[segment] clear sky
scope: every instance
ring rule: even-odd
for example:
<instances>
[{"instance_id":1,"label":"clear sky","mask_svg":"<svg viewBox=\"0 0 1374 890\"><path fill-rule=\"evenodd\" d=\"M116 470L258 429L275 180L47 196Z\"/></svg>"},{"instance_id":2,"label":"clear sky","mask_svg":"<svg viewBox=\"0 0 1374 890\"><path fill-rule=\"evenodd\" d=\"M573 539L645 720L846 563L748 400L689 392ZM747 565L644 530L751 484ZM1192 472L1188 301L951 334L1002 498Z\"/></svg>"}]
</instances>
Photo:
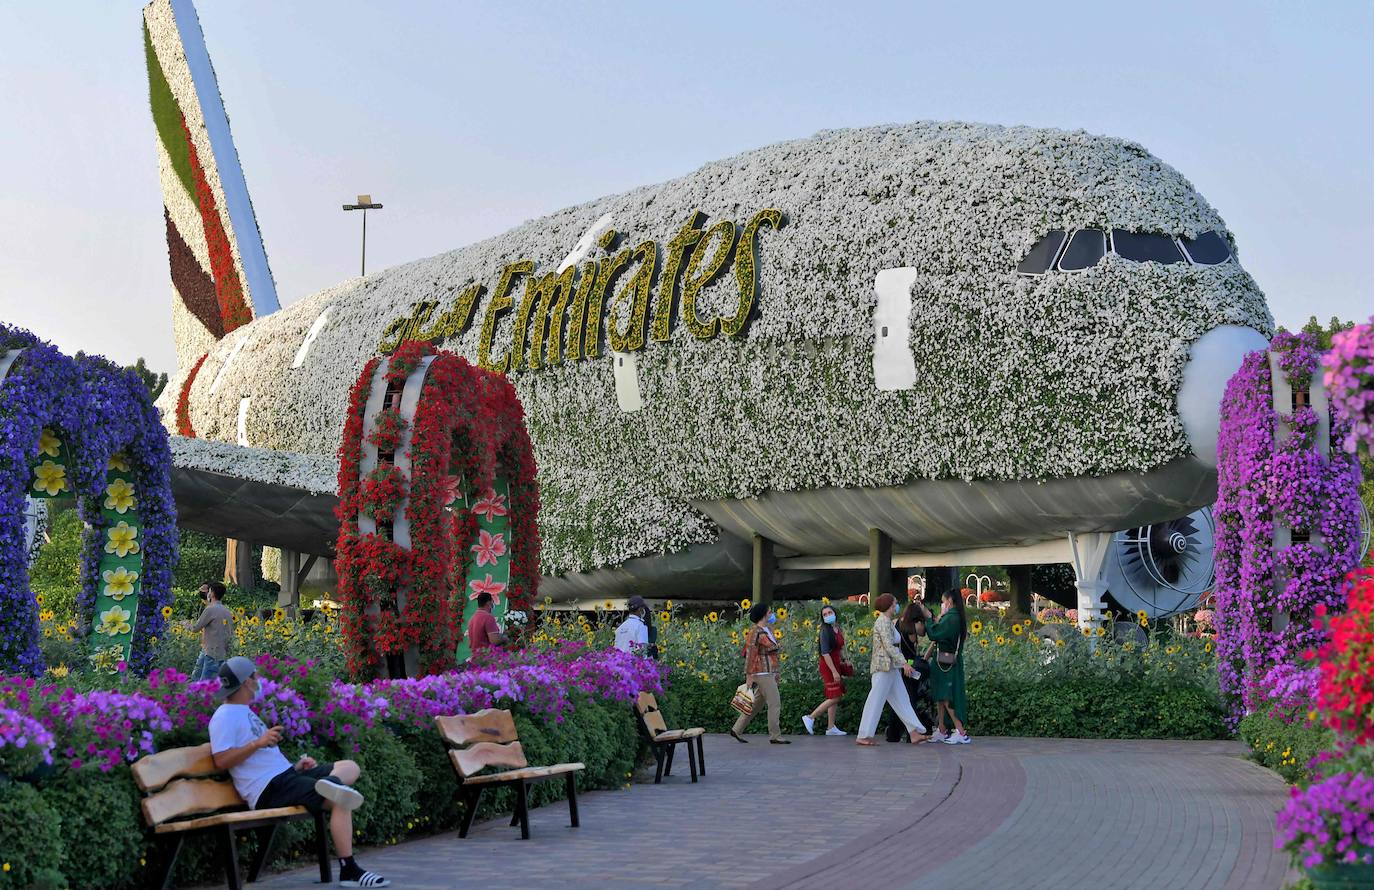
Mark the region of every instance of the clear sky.
<instances>
[{"instance_id":1,"label":"clear sky","mask_svg":"<svg viewBox=\"0 0 1374 890\"><path fill-rule=\"evenodd\" d=\"M369 267L374 270L455 248L570 204L677 176L739 151L829 128L930 119L1079 128L1133 139L1183 172L1223 215L1280 323L1298 327L1310 315L1365 320L1374 306L1374 46L1374 3L969 3L490 3L198 0L200 15L281 297L286 304L357 273L360 220L339 206L364 191L387 207L369 220ZM29 328L60 345L171 370L170 281L140 31L141 2L0 2L0 318Z\"/></svg>"}]
</instances>

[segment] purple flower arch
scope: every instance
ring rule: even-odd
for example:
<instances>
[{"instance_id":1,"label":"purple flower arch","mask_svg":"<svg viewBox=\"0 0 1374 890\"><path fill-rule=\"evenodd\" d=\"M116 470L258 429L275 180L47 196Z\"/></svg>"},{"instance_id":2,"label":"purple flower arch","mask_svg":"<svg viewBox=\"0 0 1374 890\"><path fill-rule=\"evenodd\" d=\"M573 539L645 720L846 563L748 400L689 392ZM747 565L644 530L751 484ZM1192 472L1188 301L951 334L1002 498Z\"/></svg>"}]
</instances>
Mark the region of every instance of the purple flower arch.
<instances>
[{"instance_id":1,"label":"purple flower arch","mask_svg":"<svg viewBox=\"0 0 1374 890\"><path fill-rule=\"evenodd\" d=\"M78 622L84 633L90 633L99 578L98 565L108 523L101 512L110 456L122 452L129 461L142 529L139 543L143 556L141 587L130 657L130 669L141 674L152 668L153 647L166 625L160 609L171 600L171 571L177 559L176 513L170 485L171 456L166 433L139 376L102 358L80 354L71 358L27 331L0 323L0 354L13 349L23 350L0 384L0 670L36 674L42 670L38 609L29 586L23 515L31 458L38 453L43 426L59 429L69 450L69 485L87 527L83 537L80 593L77 599Z\"/></svg>"},{"instance_id":2,"label":"purple flower arch","mask_svg":"<svg viewBox=\"0 0 1374 890\"><path fill-rule=\"evenodd\" d=\"M1230 701L1233 720L1259 706L1267 696L1266 674L1280 665L1297 663L1305 652L1322 643L1323 633L1313 625L1314 609L1320 604L1335 612L1342 605L1342 578L1359 560L1360 524L1359 467L1351 456L1335 449L1323 455L1316 446L1317 413L1308 406L1288 415L1274 411L1270 364L1266 351L1251 352L1228 383L1221 406L1219 441L1216 556L1217 648L1221 689ZM1319 356L1310 335L1280 332L1270 345L1282 373L1295 388L1304 388L1319 368ZM1319 534L1321 543L1297 543L1275 550L1273 535L1280 524ZM1345 435L1347 422L1332 416L1330 442L1338 444ZM1284 442L1276 434L1281 421L1292 431Z\"/></svg>"}]
</instances>

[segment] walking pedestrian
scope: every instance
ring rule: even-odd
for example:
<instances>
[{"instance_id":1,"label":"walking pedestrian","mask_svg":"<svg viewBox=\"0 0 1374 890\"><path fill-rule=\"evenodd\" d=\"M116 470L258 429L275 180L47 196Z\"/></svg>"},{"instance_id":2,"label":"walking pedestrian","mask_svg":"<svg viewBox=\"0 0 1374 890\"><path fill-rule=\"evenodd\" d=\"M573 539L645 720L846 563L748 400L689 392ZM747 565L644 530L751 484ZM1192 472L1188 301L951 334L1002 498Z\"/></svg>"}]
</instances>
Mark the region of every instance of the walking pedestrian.
<instances>
[{"instance_id":1,"label":"walking pedestrian","mask_svg":"<svg viewBox=\"0 0 1374 890\"><path fill-rule=\"evenodd\" d=\"M743 653L745 660L745 684L755 691L755 703L761 692L767 707L770 744L791 744L781 737L780 720L781 705L778 684L780 668L780 646L771 629L777 618L766 603L757 603L750 608L749 616L753 624L746 634ZM741 743L747 742L742 735L758 711L757 704L749 715L741 714L729 731L731 736Z\"/></svg>"},{"instance_id":2,"label":"walking pedestrian","mask_svg":"<svg viewBox=\"0 0 1374 890\"><path fill-rule=\"evenodd\" d=\"M876 598L874 606L879 614L875 620L871 638L871 688L863 711L856 744L863 746L876 746L874 736L884 703L891 705L906 727L913 742L924 741L925 727L914 712L901 679L902 675L915 673L913 667L905 663L899 646L900 636L894 621L897 610L895 597L885 593Z\"/></svg>"},{"instance_id":3,"label":"walking pedestrian","mask_svg":"<svg viewBox=\"0 0 1374 890\"><path fill-rule=\"evenodd\" d=\"M963 602L956 591L950 590L942 594L942 615L929 629L929 636L936 648L935 659L931 666L931 693L936 706L935 727L931 740L952 744L968 744L970 739L965 730L966 706L965 677L961 647L967 635L967 625ZM952 725L953 733L946 733L946 717Z\"/></svg>"},{"instance_id":4,"label":"walking pedestrian","mask_svg":"<svg viewBox=\"0 0 1374 890\"><path fill-rule=\"evenodd\" d=\"M815 710L801 719L808 734L814 735L814 723L823 713L828 716L827 736L843 736L848 734L836 726L836 715L845 691L844 678L853 675L853 667L846 660L844 654L845 639L835 608L825 604L821 611L822 622L819 633L818 646L818 669L822 679L824 700Z\"/></svg>"},{"instance_id":5,"label":"walking pedestrian","mask_svg":"<svg viewBox=\"0 0 1374 890\"><path fill-rule=\"evenodd\" d=\"M223 583L216 581L203 584L199 590L205 605L197 620L189 625L190 630L201 632L201 650L192 671L191 682L217 678L221 664L228 658L229 641L233 635L233 615L222 602L226 589Z\"/></svg>"}]
</instances>

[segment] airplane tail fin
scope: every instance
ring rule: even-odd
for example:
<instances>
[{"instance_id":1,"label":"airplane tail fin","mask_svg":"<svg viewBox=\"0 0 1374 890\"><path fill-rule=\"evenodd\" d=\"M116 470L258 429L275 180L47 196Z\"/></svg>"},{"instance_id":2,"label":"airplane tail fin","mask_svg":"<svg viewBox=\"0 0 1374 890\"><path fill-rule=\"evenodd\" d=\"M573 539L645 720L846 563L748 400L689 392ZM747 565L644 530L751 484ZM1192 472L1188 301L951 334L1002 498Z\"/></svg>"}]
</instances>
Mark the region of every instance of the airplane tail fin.
<instances>
[{"instance_id":1,"label":"airplane tail fin","mask_svg":"<svg viewBox=\"0 0 1374 890\"><path fill-rule=\"evenodd\" d=\"M173 296L174 333L179 367L184 370L197 362L220 338L240 326L279 309L275 286L193 0L152 0L143 11L143 34L153 119L155 124Z\"/></svg>"}]
</instances>

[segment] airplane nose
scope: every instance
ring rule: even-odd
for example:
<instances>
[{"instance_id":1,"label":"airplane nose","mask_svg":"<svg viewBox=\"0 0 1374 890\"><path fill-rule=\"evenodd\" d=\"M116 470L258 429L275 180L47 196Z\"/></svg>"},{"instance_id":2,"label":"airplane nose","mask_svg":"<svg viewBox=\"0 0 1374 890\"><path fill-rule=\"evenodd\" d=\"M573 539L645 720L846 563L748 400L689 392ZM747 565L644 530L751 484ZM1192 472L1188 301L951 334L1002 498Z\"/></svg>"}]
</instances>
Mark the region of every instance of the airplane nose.
<instances>
[{"instance_id":1,"label":"airplane nose","mask_svg":"<svg viewBox=\"0 0 1374 890\"><path fill-rule=\"evenodd\" d=\"M1240 366L1245 355L1252 351L1267 349L1269 339L1252 328L1233 325L1223 325L1209 331L1192 344L1178 396L1178 412L1188 439L1197 458L1210 467L1216 467L1221 401L1228 381Z\"/></svg>"}]
</instances>

